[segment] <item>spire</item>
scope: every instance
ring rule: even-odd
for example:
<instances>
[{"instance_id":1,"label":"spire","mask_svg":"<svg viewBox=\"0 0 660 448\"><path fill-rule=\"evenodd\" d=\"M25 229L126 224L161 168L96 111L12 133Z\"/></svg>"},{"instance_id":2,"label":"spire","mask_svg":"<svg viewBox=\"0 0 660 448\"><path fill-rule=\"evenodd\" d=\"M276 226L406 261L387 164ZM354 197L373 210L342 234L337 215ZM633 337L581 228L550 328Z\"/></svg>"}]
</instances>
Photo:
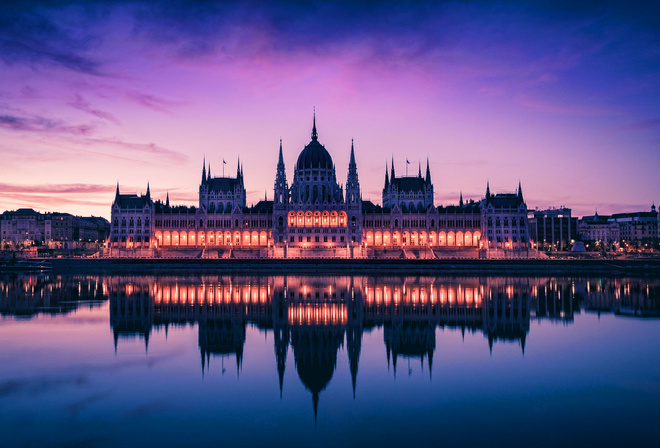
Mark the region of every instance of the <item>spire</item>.
<instances>
[{"instance_id":1,"label":"spire","mask_svg":"<svg viewBox=\"0 0 660 448\"><path fill-rule=\"evenodd\" d=\"M237 160L237 170L236 179L239 179L241 175L241 170L240 155Z\"/></svg>"},{"instance_id":2,"label":"spire","mask_svg":"<svg viewBox=\"0 0 660 448\"><path fill-rule=\"evenodd\" d=\"M356 165L354 151L354 141L352 138L351 143L351 151L350 156L349 167L354 166Z\"/></svg>"},{"instance_id":3,"label":"spire","mask_svg":"<svg viewBox=\"0 0 660 448\"><path fill-rule=\"evenodd\" d=\"M167 192L166 199L166 207L170 207L169 196L169 192Z\"/></svg>"},{"instance_id":4,"label":"spire","mask_svg":"<svg viewBox=\"0 0 660 448\"><path fill-rule=\"evenodd\" d=\"M431 178L429 160L427 156L426 174L426 176L425 180L427 184L431 184Z\"/></svg>"},{"instance_id":5,"label":"spire","mask_svg":"<svg viewBox=\"0 0 660 448\"><path fill-rule=\"evenodd\" d=\"M463 201L462 190L460 193L459 206L462 207L463 207L464 203Z\"/></svg>"},{"instance_id":6,"label":"spire","mask_svg":"<svg viewBox=\"0 0 660 448\"><path fill-rule=\"evenodd\" d=\"M210 180L211 178L211 174L210 161L208 165L207 180Z\"/></svg>"},{"instance_id":7,"label":"spire","mask_svg":"<svg viewBox=\"0 0 660 448\"><path fill-rule=\"evenodd\" d=\"M119 190L119 182L117 182L116 193L115 198L115 202L116 204L119 200L120 193Z\"/></svg>"},{"instance_id":8,"label":"spire","mask_svg":"<svg viewBox=\"0 0 660 448\"><path fill-rule=\"evenodd\" d=\"M395 173L394 160L392 155L391 173L390 178L391 183L392 182L394 182L395 178Z\"/></svg>"},{"instance_id":9,"label":"spire","mask_svg":"<svg viewBox=\"0 0 660 448\"><path fill-rule=\"evenodd\" d=\"M206 166L205 157L204 155L203 162L202 179L202 184L206 183L207 178L206 173Z\"/></svg>"},{"instance_id":10,"label":"spire","mask_svg":"<svg viewBox=\"0 0 660 448\"><path fill-rule=\"evenodd\" d=\"M349 177L353 176L357 178L357 167L355 159L353 138L351 144L351 148L349 165L348 170Z\"/></svg>"},{"instance_id":11,"label":"spire","mask_svg":"<svg viewBox=\"0 0 660 448\"><path fill-rule=\"evenodd\" d=\"M282 139L280 139L279 153L278 164L277 166L279 171L280 167L284 168L283 151L282 143Z\"/></svg>"},{"instance_id":12,"label":"spire","mask_svg":"<svg viewBox=\"0 0 660 448\"><path fill-rule=\"evenodd\" d=\"M421 161L419 161L418 170L418 178L422 179L421 168Z\"/></svg>"},{"instance_id":13,"label":"spire","mask_svg":"<svg viewBox=\"0 0 660 448\"><path fill-rule=\"evenodd\" d=\"M311 136L312 140L316 141L318 138L318 137L315 120L315 109L314 107L313 124L312 134Z\"/></svg>"},{"instance_id":14,"label":"spire","mask_svg":"<svg viewBox=\"0 0 660 448\"><path fill-rule=\"evenodd\" d=\"M489 185L489 181L487 181L486 199L487 203L490 199L490 195L491 196Z\"/></svg>"},{"instance_id":15,"label":"spire","mask_svg":"<svg viewBox=\"0 0 660 448\"><path fill-rule=\"evenodd\" d=\"M385 179L385 184L384 189L387 189L389 186L389 182L388 169L387 162L386 162Z\"/></svg>"},{"instance_id":16,"label":"spire","mask_svg":"<svg viewBox=\"0 0 660 448\"><path fill-rule=\"evenodd\" d=\"M146 197L149 201L150 197L150 186L148 181L146 193Z\"/></svg>"},{"instance_id":17,"label":"spire","mask_svg":"<svg viewBox=\"0 0 660 448\"><path fill-rule=\"evenodd\" d=\"M348 169L348 173L346 185L346 191L347 195L346 197L346 201L352 204L359 204L360 198L360 191L357 167L355 159L353 138L351 144L350 160Z\"/></svg>"},{"instance_id":18,"label":"spire","mask_svg":"<svg viewBox=\"0 0 660 448\"><path fill-rule=\"evenodd\" d=\"M520 179L519 181L518 192L518 196L521 202L524 202L523 197L521 185Z\"/></svg>"}]
</instances>

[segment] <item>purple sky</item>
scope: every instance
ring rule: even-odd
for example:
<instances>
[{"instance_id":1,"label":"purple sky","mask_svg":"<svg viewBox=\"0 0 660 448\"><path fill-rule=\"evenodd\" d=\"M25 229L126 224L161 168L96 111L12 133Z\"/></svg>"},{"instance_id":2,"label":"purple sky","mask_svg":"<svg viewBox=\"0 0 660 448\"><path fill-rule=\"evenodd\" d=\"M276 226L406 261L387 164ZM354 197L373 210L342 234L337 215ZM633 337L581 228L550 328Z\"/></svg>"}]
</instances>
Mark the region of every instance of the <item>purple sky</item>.
<instances>
[{"instance_id":1,"label":"purple sky","mask_svg":"<svg viewBox=\"0 0 660 448\"><path fill-rule=\"evenodd\" d=\"M380 204L386 162L394 156L397 173L405 173L405 159L409 158L411 175L429 156L437 205L457 203L460 190L466 199L483 197L487 179L495 192L513 192L520 179L529 208L566 205L577 215L645 210L660 197L660 6L629 7L623 2L550 2L398 2L158 2L36 2L0 6L0 211L22 207L108 216L117 181L123 192L143 192L149 180L153 197L164 199L167 190L173 203L195 204L204 154L214 175L222 175L222 160L226 159L225 173L234 175L238 156L243 162L249 204L272 195L279 141L282 137L289 182L299 153L310 138L312 111L316 106L319 138L334 158L340 183L345 183L351 141L353 137L363 197Z\"/></svg>"}]
</instances>

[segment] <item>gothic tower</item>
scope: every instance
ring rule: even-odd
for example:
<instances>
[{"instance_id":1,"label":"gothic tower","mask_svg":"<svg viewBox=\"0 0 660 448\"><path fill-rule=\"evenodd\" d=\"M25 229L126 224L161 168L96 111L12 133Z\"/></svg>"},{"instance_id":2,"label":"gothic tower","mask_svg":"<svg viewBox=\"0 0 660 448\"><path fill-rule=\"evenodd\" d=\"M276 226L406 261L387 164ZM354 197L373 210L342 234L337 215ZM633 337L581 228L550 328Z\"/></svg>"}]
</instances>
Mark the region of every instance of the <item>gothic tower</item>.
<instances>
[{"instance_id":1,"label":"gothic tower","mask_svg":"<svg viewBox=\"0 0 660 448\"><path fill-rule=\"evenodd\" d=\"M355 158L353 141L352 140L346 187L346 208L348 218L349 234L350 241L360 243L362 235L362 201L356 163Z\"/></svg>"},{"instance_id":2,"label":"gothic tower","mask_svg":"<svg viewBox=\"0 0 660 448\"><path fill-rule=\"evenodd\" d=\"M285 166L283 158L282 141L280 138L279 157L277 167L274 189L273 212L273 240L277 243L282 243L286 241L287 237L287 213L289 201L289 189L286 177Z\"/></svg>"}]
</instances>

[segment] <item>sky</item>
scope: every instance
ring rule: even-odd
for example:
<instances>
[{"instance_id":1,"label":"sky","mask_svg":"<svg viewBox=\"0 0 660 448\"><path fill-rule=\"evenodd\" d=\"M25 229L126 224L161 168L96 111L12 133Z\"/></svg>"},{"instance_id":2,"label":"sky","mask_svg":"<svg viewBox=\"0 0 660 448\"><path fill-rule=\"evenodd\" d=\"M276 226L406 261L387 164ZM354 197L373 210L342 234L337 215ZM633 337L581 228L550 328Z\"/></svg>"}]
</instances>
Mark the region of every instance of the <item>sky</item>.
<instances>
[{"instance_id":1,"label":"sky","mask_svg":"<svg viewBox=\"0 0 660 448\"><path fill-rule=\"evenodd\" d=\"M149 183L152 197L176 204L197 205L203 159L210 163L212 176L235 175L238 158L243 165L248 204L272 197L280 138L290 184L298 154L310 140L314 108L319 137L334 159L339 183L345 183L351 144L353 138L363 198L380 204L386 166L394 158L397 174L414 173L429 160L437 205L457 204L460 192L465 199L481 199L488 181L492 192L514 192L520 180L528 208L570 207L577 216L646 210L660 201L660 5L642 2L504 1L429 2L229 1L106 1L4 1L0 7L0 212L21 207L108 217L118 182L122 193L143 193Z\"/></svg>"}]
</instances>

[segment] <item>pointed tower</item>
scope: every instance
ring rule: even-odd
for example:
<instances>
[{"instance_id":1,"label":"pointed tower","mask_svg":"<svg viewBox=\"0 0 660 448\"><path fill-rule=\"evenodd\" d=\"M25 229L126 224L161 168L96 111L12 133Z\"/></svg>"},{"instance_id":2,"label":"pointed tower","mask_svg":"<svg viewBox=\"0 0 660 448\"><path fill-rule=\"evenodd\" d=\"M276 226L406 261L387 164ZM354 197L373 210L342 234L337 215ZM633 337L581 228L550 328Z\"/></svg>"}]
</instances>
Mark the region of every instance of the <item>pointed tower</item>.
<instances>
[{"instance_id":1,"label":"pointed tower","mask_svg":"<svg viewBox=\"0 0 660 448\"><path fill-rule=\"evenodd\" d=\"M115 198L114 200L114 204L118 204L120 197L119 184L117 181L116 192Z\"/></svg>"},{"instance_id":2,"label":"pointed tower","mask_svg":"<svg viewBox=\"0 0 660 448\"><path fill-rule=\"evenodd\" d=\"M519 180L518 190L517 194L520 202L524 202L522 190L521 186L521 182Z\"/></svg>"},{"instance_id":3,"label":"pointed tower","mask_svg":"<svg viewBox=\"0 0 660 448\"><path fill-rule=\"evenodd\" d=\"M462 194L462 190L460 193L459 202L459 207L463 207L464 203Z\"/></svg>"},{"instance_id":4,"label":"pointed tower","mask_svg":"<svg viewBox=\"0 0 660 448\"><path fill-rule=\"evenodd\" d=\"M418 178L421 179L422 179L421 166L421 161L419 161L418 168Z\"/></svg>"},{"instance_id":5,"label":"pointed tower","mask_svg":"<svg viewBox=\"0 0 660 448\"><path fill-rule=\"evenodd\" d=\"M277 243L284 243L287 239L287 218L289 199L290 195L289 188L286 176L285 165L283 155L282 139L280 139L279 152L276 175L274 186L273 209L273 240Z\"/></svg>"},{"instance_id":6,"label":"pointed tower","mask_svg":"<svg viewBox=\"0 0 660 448\"><path fill-rule=\"evenodd\" d=\"M200 209L208 206L208 200L209 186L207 174L206 170L206 166L205 155L203 161L202 177L201 182L199 188L199 205Z\"/></svg>"},{"instance_id":7,"label":"pointed tower","mask_svg":"<svg viewBox=\"0 0 660 448\"><path fill-rule=\"evenodd\" d=\"M389 181L388 168L387 163L386 161L385 179L384 190L387 190L389 187Z\"/></svg>"},{"instance_id":8,"label":"pointed tower","mask_svg":"<svg viewBox=\"0 0 660 448\"><path fill-rule=\"evenodd\" d=\"M395 173L394 160L392 155L391 173L390 177L390 181L393 183L395 179Z\"/></svg>"},{"instance_id":9,"label":"pointed tower","mask_svg":"<svg viewBox=\"0 0 660 448\"><path fill-rule=\"evenodd\" d=\"M168 208L170 207L169 194L169 192L167 192L166 198L166 202L165 206Z\"/></svg>"},{"instance_id":10,"label":"pointed tower","mask_svg":"<svg viewBox=\"0 0 660 448\"><path fill-rule=\"evenodd\" d=\"M427 156L426 174L425 181L427 185L430 185L431 183L431 178L429 160Z\"/></svg>"},{"instance_id":11,"label":"pointed tower","mask_svg":"<svg viewBox=\"0 0 660 448\"><path fill-rule=\"evenodd\" d=\"M208 165L207 177L207 181L210 181L212 176L211 175L210 161Z\"/></svg>"},{"instance_id":12,"label":"pointed tower","mask_svg":"<svg viewBox=\"0 0 660 448\"><path fill-rule=\"evenodd\" d=\"M146 196L147 200L148 200L152 199L150 197L150 188L149 181L147 185Z\"/></svg>"},{"instance_id":13,"label":"pointed tower","mask_svg":"<svg viewBox=\"0 0 660 448\"><path fill-rule=\"evenodd\" d=\"M486 204L487 204L490 202L491 196L489 185L489 181L487 181L487 186L485 198Z\"/></svg>"},{"instance_id":14,"label":"pointed tower","mask_svg":"<svg viewBox=\"0 0 660 448\"><path fill-rule=\"evenodd\" d=\"M354 144L352 139L346 187L346 201L349 231L349 241L355 243L361 243L362 235L362 202L359 182L354 150Z\"/></svg>"},{"instance_id":15,"label":"pointed tower","mask_svg":"<svg viewBox=\"0 0 660 448\"><path fill-rule=\"evenodd\" d=\"M318 140L318 136L316 127L315 118L315 110L314 108L313 121L313 126L312 130L311 139L314 141Z\"/></svg>"}]
</instances>

